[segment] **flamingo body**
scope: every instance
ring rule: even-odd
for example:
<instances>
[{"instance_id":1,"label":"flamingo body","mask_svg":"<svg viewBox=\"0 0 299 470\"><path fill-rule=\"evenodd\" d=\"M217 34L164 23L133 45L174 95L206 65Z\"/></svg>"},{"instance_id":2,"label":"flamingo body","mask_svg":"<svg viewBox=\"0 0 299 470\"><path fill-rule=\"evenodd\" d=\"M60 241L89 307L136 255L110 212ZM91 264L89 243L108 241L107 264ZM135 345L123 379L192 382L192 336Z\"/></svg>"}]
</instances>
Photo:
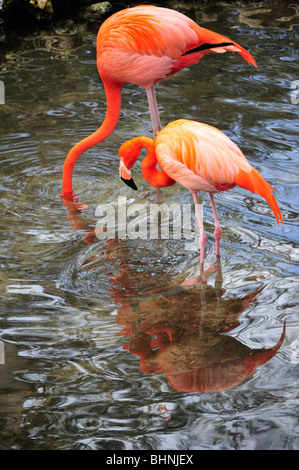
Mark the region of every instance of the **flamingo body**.
<instances>
[{"instance_id":1,"label":"flamingo body","mask_svg":"<svg viewBox=\"0 0 299 470\"><path fill-rule=\"evenodd\" d=\"M98 70L101 76L122 84L131 83L147 88L162 80L167 78L182 69L197 62L208 52L219 52L231 51L240 53L248 62L256 66L254 59L247 51L236 43L221 35L199 26L192 20L181 13L167 8L145 5L122 10L116 13L106 20L100 28L97 39L97 60ZM193 52L191 51L203 45L209 45L205 49ZM219 48L218 44L228 44Z\"/></svg>"},{"instance_id":2,"label":"flamingo body","mask_svg":"<svg viewBox=\"0 0 299 470\"><path fill-rule=\"evenodd\" d=\"M256 66L254 59L245 49L229 39L219 34L199 26L192 20L179 12L162 7L143 5L119 11L106 20L100 27L97 38L97 67L105 88L107 103L107 110L105 118L98 130L75 145L69 152L66 158L63 171L63 179L62 196L67 199L72 198L72 176L75 163L81 154L91 147L103 141L112 133L119 119L121 106L121 90L125 82L143 86L146 90L154 135L158 133L161 127L154 89L154 84L171 76L188 66L197 63L206 53L231 51L240 53L245 60Z\"/></svg>"},{"instance_id":3,"label":"flamingo body","mask_svg":"<svg viewBox=\"0 0 299 470\"><path fill-rule=\"evenodd\" d=\"M141 148L146 148L148 152L142 163L142 174L149 183L156 187L169 186L177 182L184 186L191 191L195 204L200 231L201 263L204 258L204 249L206 237L197 197L199 191L209 192L215 221L216 255L219 253L221 230L213 197L214 193L231 189L235 186L244 188L263 197L268 203L276 218L277 223L282 222L281 214L276 200L273 194L274 189L248 161L238 146L221 131L209 125L189 120L182 119L171 122L159 132L155 140L145 137L137 137L130 140L121 146L119 151L120 165L120 175L127 184L131 185L131 168L138 158ZM156 167L157 163L161 166L161 172Z\"/></svg>"}]
</instances>

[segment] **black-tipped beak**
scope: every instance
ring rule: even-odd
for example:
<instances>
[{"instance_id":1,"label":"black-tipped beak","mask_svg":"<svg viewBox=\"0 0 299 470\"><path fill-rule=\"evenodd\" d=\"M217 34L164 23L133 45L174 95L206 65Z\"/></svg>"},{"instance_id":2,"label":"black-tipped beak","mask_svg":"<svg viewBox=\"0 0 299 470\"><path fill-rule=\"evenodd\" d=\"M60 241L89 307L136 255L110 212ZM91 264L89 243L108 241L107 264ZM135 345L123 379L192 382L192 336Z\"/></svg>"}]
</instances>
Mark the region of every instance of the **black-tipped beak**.
<instances>
[{"instance_id":1,"label":"black-tipped beak","mask_svg":"<svg viewBox=\"0 0 299 470\"><path fill-rule=\"evenodd\" d=\"M138 190L138 189L133 179L134 178L129 179L125 179L121 177L122 181L132 189L134 190Z\"/></svg>"}]
</instances>

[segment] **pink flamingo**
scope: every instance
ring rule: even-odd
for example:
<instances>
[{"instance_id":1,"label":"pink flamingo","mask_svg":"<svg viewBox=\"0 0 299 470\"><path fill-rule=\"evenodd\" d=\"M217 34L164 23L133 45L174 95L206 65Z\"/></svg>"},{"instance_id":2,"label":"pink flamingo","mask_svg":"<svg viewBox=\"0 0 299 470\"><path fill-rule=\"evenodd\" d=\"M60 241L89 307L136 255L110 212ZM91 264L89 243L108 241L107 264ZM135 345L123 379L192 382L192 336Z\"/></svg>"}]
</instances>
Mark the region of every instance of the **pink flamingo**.
<instances>
[{"instance_id":1,"label":"pink flamingo","mask_svg":"<svg viewBox=\"0 0 299 470\"><path fill-rule=\"evenodd\" d=\"M131 168L136 161L142 148L146 149L148 153L142 162L142 175L153 186L157 188L170 186L177 182L181 184L191 191L195 205L196 212L200 233L199 239L200 249L200 263L203 265L206 236L197 194L201 190L209 193L215 222L216 255L220 255L220 242L222 231L219 221L214 200L213 194L231 189L235 186L244 188L263 197L269 204L276 218L278 224L282 219L280 211L272 192L274 190L270 184L266 182L257 170L252 167L237 145L228 138L223 132L209 125L193 121L181 119L170 123L156 135L155 140L145 136L137 137L126 142L119 149L120 166L119 170L121 179L133 189L137 189L131 175ZM157 162L162 170L160 171L156 168Z\"/></svg>"},{"instance_id":2,"label":"pink flamingo","mask_svg":"<svg viewBox=\"0 0 299 470\"><path fill-rule=\"evenodd\" d=\"M243 58L256 67L255 60L246 50L235 42L219 34L199 26L193 20L178 12L167 8L143 5L119 11L106 20L100 27L97 38L97 67L105 88L107 103L107 110L105 118L99 129L89 136L76 144L69 152L64 163L62 195L66 200L73 200L72 178L73 170L76 161L83 152L107 138L113 131L119 119L121 104L121 88L126 83L132 83L144 87L147 95L154 136L158 133L161 127L154 90L154 84L171 76L188 66L195 64L207 53L231 51L240 53Z\"/></svg>"}]
</instances>

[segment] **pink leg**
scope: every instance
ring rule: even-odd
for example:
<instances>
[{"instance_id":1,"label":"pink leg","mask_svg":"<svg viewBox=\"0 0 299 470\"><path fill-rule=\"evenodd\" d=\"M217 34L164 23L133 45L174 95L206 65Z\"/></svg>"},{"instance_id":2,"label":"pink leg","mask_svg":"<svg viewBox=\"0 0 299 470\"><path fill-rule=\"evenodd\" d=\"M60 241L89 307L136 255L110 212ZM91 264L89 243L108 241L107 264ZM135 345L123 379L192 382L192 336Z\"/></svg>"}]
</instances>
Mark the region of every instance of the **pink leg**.
<instances>
[{"instance_id":1,"label":"pink leg","mask_svg":"<svg viewBox=\"0 0 299 470\"><path fill-rule=\"evenodd\" d=\"M154 86L149 87L151 88L146 88L147 97L151 119L154 138L155 139L158 133L161 129L161 125L159 115L156 98L155 93ZM156 197L158 201L160 200L161 196L161 192L159 188L156 188L155 193L156 191Z\"/></svg>"},{"instance_id":2,"label":"pink leg","mask_svg":"<svg viewBox=\"0 0 299 470\"><path fill-rule=\"evenodd\" d=\"M220 253L220 242L222 231L219 221L217 213L213 195L214 194L210 193L210 197L213 213L215 222L215 226L214 235L216 243L216 255L217 257Z\"/></svg>"},{"instance_id":3,"label":"pink leg","mask_svg":"<svg viewBox=\"0 0 299 470\"><path fill-rule=\"evenodd\" d=\"M152 87L146 88L146 90L149 107L152 125L154 137L155 138L158 133L161 129L161 125L158 110L155 94L154 86L150 86Z\"/></svg>"},{"instance_id":4,"label":"pink leg","mask_svg":"<svg viewBox=\"0 0 299 470\"><path fill-rule=\"evenodd\" d=\"M204 264L204 255L206 240L206 234L204 229L203 220L197 195L197 194L192 192L192 194L195 206L196 214L197 217L200 234L199 238L200 250L200 264Z\"/></svg>"}]
</instances>

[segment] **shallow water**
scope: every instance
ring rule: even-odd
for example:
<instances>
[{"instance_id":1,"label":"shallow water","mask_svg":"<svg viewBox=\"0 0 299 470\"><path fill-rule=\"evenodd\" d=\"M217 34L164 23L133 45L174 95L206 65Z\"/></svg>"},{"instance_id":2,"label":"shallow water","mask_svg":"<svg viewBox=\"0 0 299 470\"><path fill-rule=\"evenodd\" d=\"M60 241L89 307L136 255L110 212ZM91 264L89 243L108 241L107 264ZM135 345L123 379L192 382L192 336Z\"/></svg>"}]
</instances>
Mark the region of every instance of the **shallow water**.
<instances>
[{"instance_id":1,"label":"shallow water","mask_svg":"<svg viewBox=\"0 0 299 470\"><path fill-rule=\"evenodd\" d=\"M4 346L0 368L0 447L4 449L152 449L156 450L223 449L298 449L298 213L298 95L291 85L298 78L298 26L277 29L269 20L265 26L241 22L238 11L224 7L218 15L205 15L198 23L227 35L250 50L257 62L258 70L247 64L236 54L211 54L197 64L155 87L163 125L176 118L196 119L219 127L240 146L249 160L273 186L285 225L278 227L267 203L257 196L238 188L215 196L223 231L221 243L221 265L215 263L212 212L207 195L202 199L207 237L205 272L201 277L194 214L189 232L179 239L98 239L94 231L99 218L99 204L117 208L119 197L126 198L127 209L137 203L147 210L157 200L154 192L141 176L139 163L133 174L140 191L134 192L119 183L117 151L121 143L136 135L152 135L145 90L129 84L123 89L122 114L114 133L102 144L89 150L75 165L74 188L80 202L65 205L59 197L64 157L73 144L93 132L103 120L106 104L104 91L96 70L95 57L96 28L67 24L53 31L25 37L14 47L4 47L0 75L5 87L5 104L0 105L1 295L0 345ZM192 204L191 193L178 185L161 190L165 204ZM285 338L279 350L272 350L282 336L286 320Z\"/></svg>"}]
</instances>

